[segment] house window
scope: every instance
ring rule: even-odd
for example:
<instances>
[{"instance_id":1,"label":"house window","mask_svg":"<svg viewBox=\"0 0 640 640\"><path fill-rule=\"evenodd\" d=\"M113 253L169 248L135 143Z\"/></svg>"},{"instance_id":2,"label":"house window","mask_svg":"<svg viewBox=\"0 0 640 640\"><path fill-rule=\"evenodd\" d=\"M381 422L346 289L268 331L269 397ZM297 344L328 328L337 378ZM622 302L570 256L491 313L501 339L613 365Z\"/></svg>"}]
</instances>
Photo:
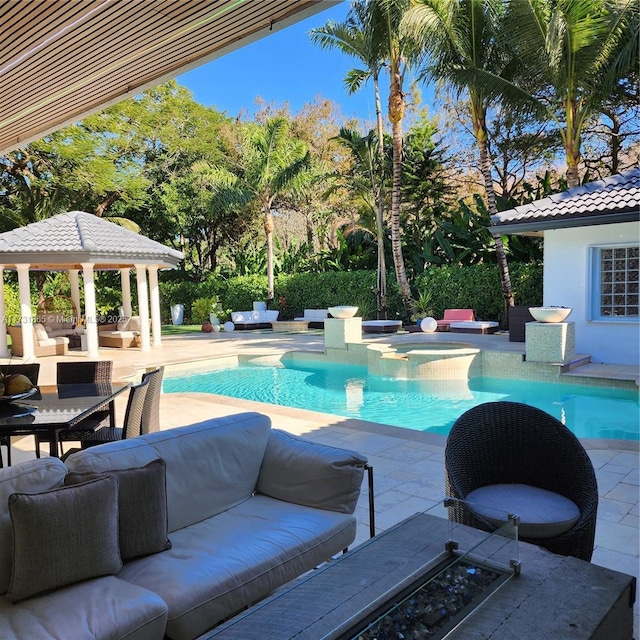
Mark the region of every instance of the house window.
<instances>
[{"instance_id":1,"label":"house window","mask_svg":"<svg viewBox=\"0 0 640 640\"><path fill-rule=\"evenodd\" d=\"M627 246L599 247L594 248L594 258L593 262L595 283L593 301L593 319L598 320L632 318L639 318L639 282L640 246Z\"/></svg>"}]
</instances>

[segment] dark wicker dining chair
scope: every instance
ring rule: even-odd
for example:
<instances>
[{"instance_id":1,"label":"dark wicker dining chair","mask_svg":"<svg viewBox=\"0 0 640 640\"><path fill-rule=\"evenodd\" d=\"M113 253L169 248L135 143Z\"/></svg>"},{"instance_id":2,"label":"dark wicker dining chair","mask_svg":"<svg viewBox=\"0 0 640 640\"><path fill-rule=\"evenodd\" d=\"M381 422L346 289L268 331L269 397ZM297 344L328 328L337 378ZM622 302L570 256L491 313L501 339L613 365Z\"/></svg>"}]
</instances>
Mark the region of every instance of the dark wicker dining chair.
<instances>
[{"instance_id":1,"label":"dark wicker dining chair","mask_svg":"<svg viewBox=\"0 0 640 640\"><path fill-rule=\"evenodd\" d=\"M160 399L162 388L162 381L165 367L161 366L153 370L145 372L142 377L142 381L148 380L149 384L144 404L141 429L142 434L158 431L160 428L160 419L159 415Z\"/></svg>"},{"instance_id":2,"label":"dark wicker dining chair","mask_svg":"<svg viewBox=\"0 0 640 640\"><path fill-rule=\"evenodd\" d=\"M106 426L99 429L81 441L81 447L84 449L109 442L136 437L142 435L142 424L145 401L151 382L147 379L131 387L129 394L124 420L123 427L118 427Z\"/></svg>"},{"instance_id":3,"label":"dark wicker dining chair","mask_svg":"<svg viewBox=\"0 0 640 640\"><path fill-rule=\"evenodd\" d=\"M60 385L65 384L99 384L112 383L113 361L101 360L101 361L58 362L56 370L56 383ZM79 423L72 429L59 432L57 441L55 445L60 451L63 455L62 442L80 441L89 436L104 423L108 421L110 426L114 426L115 422L114 407L113 403L109 403L99 410L94 412L84 420ZM40 458L40 445L44 443L52 444L46 435L36 435L36 456Z\"/></svg>"},{"instance_id":4,"label":"dark wicker dining chair","mask_svg":"<svg viewBox=\"0 0 640 640\"><path fill-rule=\"evenodd\" d=\"M467 411L455 422L448 436L445 453L445 470L446 492L448 496L465 500L471 491L491 485L508 484L521 484L548 490L572 500L581 512L576 523L568 530L554 537L540 538L519 537L524 541L543 547L552 552L589 561L593 554L598 500L598 490L593 466L584 448L575 435L556 418L537 408L519 403L502 401L482 404ZM483 530L492 531L497 527L485 518L455 502L449 509L449 519Z\"/></svg>"},{"instance_id":5,"label":"dark wicker dining chair","mask_svg":"<svg viewBox=\"0 0 640 640\"><path fill-rule=\"evenodd\" d=\"M0 365L0 373L5 375L20 374L25 375L35 387L38 383L40 367L40 363L33 363L31 364L12 364ZM4 445L7 449L7 466L11 466L12 462L11 455L11 436L0 436L0 447ZM24 432L18 431L14 431L14 435L18 436L23 435L33 435L37 439L34 433L25 428ZM1 452L0 453L0 468L3 468L3 462Z\"/></svg>"}]
</instances>

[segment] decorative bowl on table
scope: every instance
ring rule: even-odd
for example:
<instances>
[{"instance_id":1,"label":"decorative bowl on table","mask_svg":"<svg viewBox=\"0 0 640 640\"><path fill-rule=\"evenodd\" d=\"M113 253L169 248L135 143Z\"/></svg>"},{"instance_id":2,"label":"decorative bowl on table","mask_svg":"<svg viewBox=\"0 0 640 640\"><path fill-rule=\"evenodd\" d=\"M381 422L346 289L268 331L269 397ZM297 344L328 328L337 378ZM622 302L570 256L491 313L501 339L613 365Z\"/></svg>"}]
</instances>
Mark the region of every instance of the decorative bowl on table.
<instances>
[{"instance_id":1,"label":"decorative bowl on table","mask_svg":"<svg viewBox=\"0 0 640 640\"><path fill-rule=\"evenodd\" d=\"M559 307L530 307L529 311L536 321L544 323L560 323L565 321L567 317L571 314L573 308Z\"/></svg>"},{"instance_id":2,"label":"decorative bowl on table","mask_svg":"<svg viewBox=\"0 0 640 640\"><path fill-rule=\"evenodd\" d=\"M33 395L37 392L37 387L33 387L25 392L9 395L4 395L0 396L0 402L8 403L10 402L19 400L27 398Z\"/></svg>"},{"instance_id":3,"label":"decorative bowl on table","mask_svg":"<svg viewBox=\"0 0 640 640\"><path fill-rule=\"evenodd\" d=\"M358 306L336 306L332 307L327 307L329 312L333 318L344 319L354 317L358 309Z\"/></svg>"}]
</instances>

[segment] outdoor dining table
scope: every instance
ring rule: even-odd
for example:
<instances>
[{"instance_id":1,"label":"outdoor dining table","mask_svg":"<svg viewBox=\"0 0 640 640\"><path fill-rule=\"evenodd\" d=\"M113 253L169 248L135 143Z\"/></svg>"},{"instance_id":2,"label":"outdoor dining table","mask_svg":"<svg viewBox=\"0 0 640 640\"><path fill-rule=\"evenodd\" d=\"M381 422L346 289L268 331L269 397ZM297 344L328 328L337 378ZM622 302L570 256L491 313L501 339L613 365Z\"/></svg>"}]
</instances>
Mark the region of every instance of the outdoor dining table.
<instances>
[{"instance_id":1,"label":"outdoor dining table","mask_svg":"<svg viewBox=\"0 0 640 640\"><path fill-rule=\"evenodd\" d=\"M0 435L10 436L32 434L48 434L50 442L50 456L58 457L57 444L58 432L76 427L80 422L105 405L109 405L112 424L115 420L114 399L129 387L129 383L92 383L90 384L64 384L38 387L36 393L23 399L0 403Z\"/></svg>"}]
</instances>

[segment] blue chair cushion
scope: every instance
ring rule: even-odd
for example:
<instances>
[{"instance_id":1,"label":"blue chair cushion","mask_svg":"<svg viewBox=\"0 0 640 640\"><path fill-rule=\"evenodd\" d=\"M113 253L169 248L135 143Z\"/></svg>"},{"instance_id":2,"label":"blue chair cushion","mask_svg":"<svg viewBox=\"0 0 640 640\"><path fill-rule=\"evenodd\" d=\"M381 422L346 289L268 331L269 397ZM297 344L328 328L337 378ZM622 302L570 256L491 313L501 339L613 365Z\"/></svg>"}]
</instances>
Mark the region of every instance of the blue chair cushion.
<instances>
[{"instance_id":1,"label":"blue chair cushion","mask_svg":"<svg viewBox=\"0 0 640 640\"><path fill-rule=\"evenodd\" d=\"M485 486L470 492L466 498L474 512L498 527L505 523L507 514L515 514L520 516L519 535L528 538L552 538L561 535L572 528L580 517L580 510L573 501L559 494L540 488L522 484L498 484Z\"/></svg>"}]
</instances>

